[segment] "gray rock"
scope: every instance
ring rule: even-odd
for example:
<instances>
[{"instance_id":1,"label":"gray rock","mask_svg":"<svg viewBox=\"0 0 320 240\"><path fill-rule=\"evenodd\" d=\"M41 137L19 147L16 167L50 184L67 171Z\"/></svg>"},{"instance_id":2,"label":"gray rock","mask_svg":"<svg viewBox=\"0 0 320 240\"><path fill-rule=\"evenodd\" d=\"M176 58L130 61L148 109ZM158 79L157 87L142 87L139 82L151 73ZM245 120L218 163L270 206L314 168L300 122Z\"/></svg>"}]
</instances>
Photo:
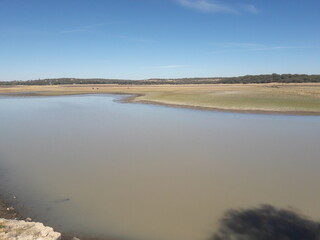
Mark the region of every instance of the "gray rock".
<instances>
[{"instance_id":1,"label":"gray rock","mask_svg":"<svg viewBox=\"0 0 320 240\"><path fill-rule=\"evenodd\" d=\"M16 220L12 220L0 219L0 239L3 240L60 240L61 238L61 234L57 232L53 232L55 231L50 227L45 227L42 223L30 222Z\"/></svg>"}]
</instances>

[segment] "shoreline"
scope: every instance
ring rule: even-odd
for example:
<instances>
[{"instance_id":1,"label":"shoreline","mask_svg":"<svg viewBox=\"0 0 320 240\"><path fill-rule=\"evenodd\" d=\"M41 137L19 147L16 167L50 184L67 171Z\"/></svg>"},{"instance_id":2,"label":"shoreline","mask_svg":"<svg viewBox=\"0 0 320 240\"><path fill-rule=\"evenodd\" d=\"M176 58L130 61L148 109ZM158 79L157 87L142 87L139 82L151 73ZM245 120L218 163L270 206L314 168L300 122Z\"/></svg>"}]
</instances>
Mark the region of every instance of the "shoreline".
<instances>
[{"instance_id":1,"label":"shoreline","mask_svg":"<svg viewBox=\"0 0 320 240\"><path fill-rule=\"evenodd\" d=\"M265 84L261 83L259 84L204 84L164 85L149 85L87 84L57 85L48 85L38 86L26 85L0 86L0 96L61 96L91 94L120 94L126 96L118 102L149 104L192 109L199 110L240 113L258 114L289 115L316 116L320 116L320 83L289 83L285 84L267 83Z\"/></svg>"},{"instance_id":2,"label":"shoreline","mask_svg":"<svg viewBox=\"0 0 320 240\"><path fill-rule=\"evenodd\" d=\"M14 204L9 203L9 201L4 199L9 199L9 197L6 197L2 195L4 194L0 194L0 218L1 218L9 220L22 220L27 221L25 220L29 217L22 215L17 209L13 207ZM67 233L61 232L61 240L73 240L76 238L82 240L117 240L113 238L99 238L83 236L80 235Z\"/></svg>"},{"instance_id":3,"label":"shoreline","mask_svg":"<svg viewBox=\"0 0 320 240\"><path fill-rule=\"evenodd\" d=\"M320 112L310 111L287 111L269 110L247 109L240 109L222 108L218 108L206 106L202 106L183 104L178 104L154 101L142 100L135 101L137 100L133 99L127 102L130 103L136 103L147 104L164 106L178 108L209 111L221 112L232 113L255 114L276 115L283 115L304 116L320 116Z\"/></svg>"},{"instance_id":4,"label":"shoreline","mask_svg":"<svg viewBox=\"0 0 320 240\"><path fill-rule=\"evenodd\" d=\"M179 108L195 110L210 111L232 113L253 114L276 115L280 115L303 116L320 116L320 112L316 111L280 110L251 109L231 108L222 108L206 106L202 106L189 104L168 103L164 101L140 100L136 98L143 97L147 94L136 94L117 92L113 92L109 93L103 92L99 93L99 92L90 93L90 92L81 93L75 92L61 93L57 92L57 93L53 95L44 93L40 91L35 91L33 92L24 92L4 93L0 92L0 96L9 96L16 97L20 96L39 97L50 97L86 95L101 95L105 94L114 95L121 95L125 98L118 100L118 102L123 103L128 103L145 104L163 106L175 108Z\"/></svg>"},{"instance_id":5,"label":"shoreline","mask_svg":"<svg viewBox=\"0 0 320 240\"><path fill-rule=\"evenodd\" d=\"M16 219L17 220L23 220L23 218L18 211L14 208L12 210L12 206L8 202L3 199L4 198L1 194L0 196L0 218L8 219L12 220Z\"/></svg>"}]
</instances>

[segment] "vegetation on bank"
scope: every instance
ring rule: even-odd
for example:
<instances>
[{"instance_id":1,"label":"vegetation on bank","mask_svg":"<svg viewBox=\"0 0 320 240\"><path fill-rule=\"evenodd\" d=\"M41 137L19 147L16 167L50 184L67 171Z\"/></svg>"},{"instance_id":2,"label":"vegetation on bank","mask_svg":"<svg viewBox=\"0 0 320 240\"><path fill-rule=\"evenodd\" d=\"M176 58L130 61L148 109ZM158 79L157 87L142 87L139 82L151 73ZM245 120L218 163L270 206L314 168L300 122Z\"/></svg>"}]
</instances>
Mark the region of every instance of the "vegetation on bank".
<instances>
[{"instance_id":1,"label":"vegetation on bank","mask_svg":"<svg viewBox=\"0 0 320 240\"><path fill-rule=\"evenodd\" d=\"M129 80L109 79L95 78L89 79L67 78L40 79L36 80L20 81L0 81L0 85L52 85L75 84L110 84L129 85L127 84L136 85L148 85L171 84L235 84L240 83L244 84L255 83L301 83L320 82L320 75L292 74L269 74L267 75L250 75L235 77L216 78L212 77L204 78L189 78L167 79L157 79L159 78L144 80Z\"/></svg>"}]
</instances>

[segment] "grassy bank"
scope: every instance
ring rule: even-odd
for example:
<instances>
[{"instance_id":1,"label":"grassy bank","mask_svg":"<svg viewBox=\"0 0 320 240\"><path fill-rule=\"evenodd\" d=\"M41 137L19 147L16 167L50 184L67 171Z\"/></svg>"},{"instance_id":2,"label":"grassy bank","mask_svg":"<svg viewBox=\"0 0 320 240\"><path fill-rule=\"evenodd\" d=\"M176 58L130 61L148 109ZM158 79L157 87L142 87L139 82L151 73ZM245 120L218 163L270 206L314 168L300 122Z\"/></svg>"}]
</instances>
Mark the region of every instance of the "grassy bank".
<instances>
[{"instance_id":1,"label":"grassy bank","mask_svg":"<svg viewBox=\"0 0 320 240\"><path fill-rule=\"evenodd\" d=\"M195 84L181 85L103 85L66 85L44 86L4 86L0 87L0 93L6 93L13 94L17 93L30 95L49 96L79 94L110 93L125 94L133 94L137 96L129 100L133 102L153 103L186 107L211 109L215 110L253 112L278 113L297 114L320 115L320 83L282 84L272 83L270 84L213 84L199 85Z\"/></svg>"}]
</instances>

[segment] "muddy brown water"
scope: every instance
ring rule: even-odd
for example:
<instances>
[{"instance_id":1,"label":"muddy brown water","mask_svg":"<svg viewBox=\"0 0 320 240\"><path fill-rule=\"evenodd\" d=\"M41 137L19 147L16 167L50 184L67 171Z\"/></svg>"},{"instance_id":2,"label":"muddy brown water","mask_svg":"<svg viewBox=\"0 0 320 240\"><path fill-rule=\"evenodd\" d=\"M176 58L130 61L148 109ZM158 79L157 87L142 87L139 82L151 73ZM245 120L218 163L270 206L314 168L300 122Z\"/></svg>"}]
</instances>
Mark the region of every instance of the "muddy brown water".
<instances>
[{"instance_id":1,"label":"muddy brown water","mask_svg":"<svg viewBox=\"0 0 320 240\"><path fill-rule=\"evenodd\" d=\"M320 220L320 117L302 116L247 114L192 110L140 104L118 103L121 96L107 95L85 95L77 96L42 97L0 96L0 186L7 196L16 195L17 199L12 201L23 213L60 231L99 237L113 236L122 239L158 240L205 240L215 231L217 221L227 209L251 207L266 203L281 207L291 207L316 220Z\"/></svg>"}]
</instances>

